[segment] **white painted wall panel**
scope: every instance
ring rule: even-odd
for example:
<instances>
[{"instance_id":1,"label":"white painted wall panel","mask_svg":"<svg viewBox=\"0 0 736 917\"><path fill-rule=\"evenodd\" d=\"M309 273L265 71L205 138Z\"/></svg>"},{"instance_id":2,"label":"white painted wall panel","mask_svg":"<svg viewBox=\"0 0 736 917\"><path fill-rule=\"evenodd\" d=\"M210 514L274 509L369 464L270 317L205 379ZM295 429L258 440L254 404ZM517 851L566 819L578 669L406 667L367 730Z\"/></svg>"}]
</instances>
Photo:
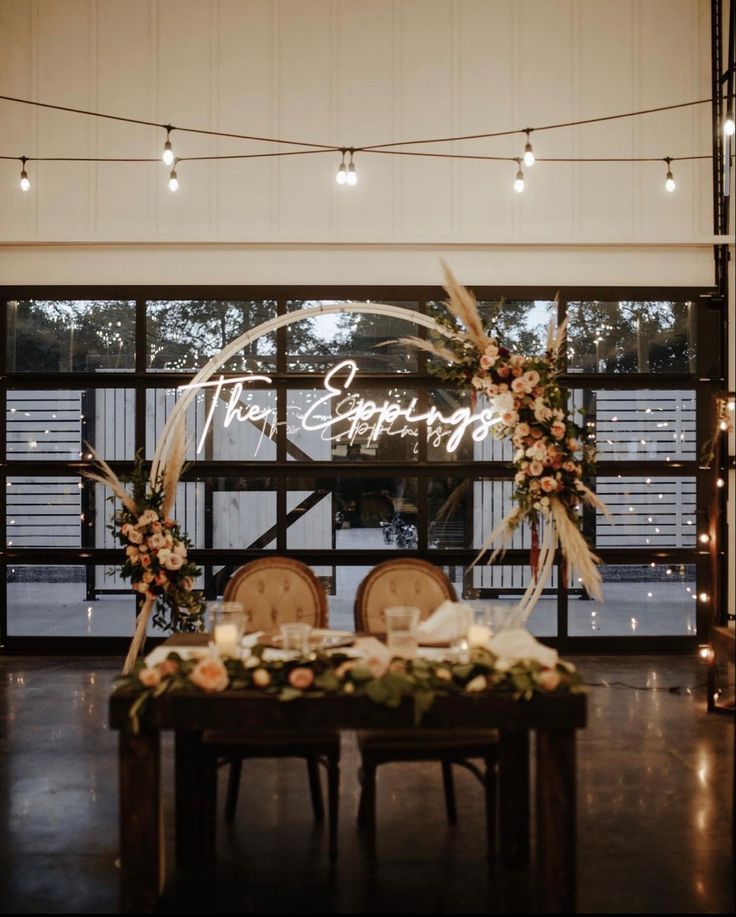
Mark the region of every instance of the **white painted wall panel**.
<instances>
[{"instance_id":1,"label":"white painted wall panel","mask_svg":"<svg viewBox=\"0 0 736 917\"><path fill-rule=\"evenodd\" d=\"M4 0L0 7L0 86L6 93L189 125L350 145L521 127L709 96L708 0L239 0ZM358 154L359 186L339 189L334 180L339 156L329 153L269 161L180 164L181 190L174 196L166 188L167 170L161 163L95 166L32 164L33 191L22 196L17 189L18 163L1 163L0 240L23 242L199 242L440 244L702 241L710 232L710 164L676 164L677 194L663 192L664 166L539 164L528 170L525 194L512 193L513 165ZM25 108L0 102L3 154L159 156L164 132ZM694 111L532 135L537 155L684 155L709 151L709 106ZM180 156L271 150L269 145L173 133ZM456 144L454 149L490 155L521 154L522 136ZM293 256L277 264L271 251L264 266L250 260L243 281L292 269ZM176 255L183 275L215 282L209 254L197 266ZM169 274L173 248L165 256L161 277ZM398 258L385 272L398 278Z\"/></svg>"}]
</instances>

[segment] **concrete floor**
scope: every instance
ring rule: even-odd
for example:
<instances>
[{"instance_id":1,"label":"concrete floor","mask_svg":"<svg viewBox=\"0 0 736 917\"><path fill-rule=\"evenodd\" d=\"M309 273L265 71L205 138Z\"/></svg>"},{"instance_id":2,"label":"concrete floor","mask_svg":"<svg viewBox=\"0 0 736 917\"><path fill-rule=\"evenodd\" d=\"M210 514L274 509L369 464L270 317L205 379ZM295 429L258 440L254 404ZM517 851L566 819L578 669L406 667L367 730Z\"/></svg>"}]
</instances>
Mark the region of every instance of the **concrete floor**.
<instances>
[{"instance_id":1,"label":"concrete floor","mask_svg":"<svg viewBox=\"0 0 736 917\"><path fill-rule=\"evenodd\" d=\"M589 727L579 736L579 909L581 913L721 913L734 911L734 873L730 830L734 719L705 713L702 666L685 657L595 657L575 660L589 682L622 681L634 686L696 686L693 694L611 687L591 688ZM421 764L385 766L379 774L378 870L371 876L354 825L357 759L352 739L345 737L342 772L340 860L332 872L327 865L325 834L313 825L309 811L305 768L298 762L255 762L245 765L238 821L230 830L220 825L217 885L205 886L190 877L176 877L169 885L163 911L232 913L529 912L528 871L486 871L480 789L470 776L457 774L460 825L450 830L444 820L439 767ZM106 700L118 663L108 659L0 658L0 913L115 913L117 905L117 793L115 736L106 728ZM171 758L168 741L164 781L170 810Z\"/></svg>"}]
</instances>

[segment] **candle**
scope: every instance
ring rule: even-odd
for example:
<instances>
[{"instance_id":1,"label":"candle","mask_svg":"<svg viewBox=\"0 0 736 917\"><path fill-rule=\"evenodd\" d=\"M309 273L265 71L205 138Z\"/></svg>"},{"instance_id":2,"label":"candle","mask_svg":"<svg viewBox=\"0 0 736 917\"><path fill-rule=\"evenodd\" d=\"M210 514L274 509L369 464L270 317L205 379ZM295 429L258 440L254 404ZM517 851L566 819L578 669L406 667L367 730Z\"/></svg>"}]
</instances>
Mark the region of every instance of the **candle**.
<instances>
[{"instance_id":1,"label":"candle","mask_svg":"<svg viewBox=\"0 0 736 917\"><path fill-rule=\"evenodd\" d=\"M214 642L220 654L234 657L238 657L240 653L240 632L238 626L234 623L224 623L215 625L214 634Z\"/></svg>"},{"instance_id":2,"label":"candle","mask_svg":"<svg viewBox=\"0 0 736 917\"><path fill-rule=\"evenodd\" d=\"M467 637L470 647L485 646L491 637L491 632L490 628L484 625L476 624L472 624L468 630Z\"/></svg>"}]
</instances>

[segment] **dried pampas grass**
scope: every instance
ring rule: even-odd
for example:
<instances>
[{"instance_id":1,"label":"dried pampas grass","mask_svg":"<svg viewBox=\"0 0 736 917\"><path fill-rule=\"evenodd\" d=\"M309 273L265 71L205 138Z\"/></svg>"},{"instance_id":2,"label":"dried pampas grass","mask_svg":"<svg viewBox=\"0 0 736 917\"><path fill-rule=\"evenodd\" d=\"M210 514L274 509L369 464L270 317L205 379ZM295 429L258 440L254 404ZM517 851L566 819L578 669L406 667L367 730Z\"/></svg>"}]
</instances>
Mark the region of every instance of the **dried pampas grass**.
<instances>
[{"instance_id":1,"label":"dried pampas grass","mask_svg":"<svg viewBox=\"0 0 736 917\"><path fill-rule=\"evenodd\" d=\"M449 298L445 302L449 310L466 328L469 338L479 351L483 352L491 340L485 333L475 297L470 291L459 283L445 262L441 261L444 279L444 286Z\"/></svg>"},{"instance_id":2,"label":"dried pampas grass","mask_svg":"<svg viewBox=\"0 0 736 917\"><path fill-rule=\"evenodd\" d=\"M559 538L561 550L569 567L579 578L582 585L594 601L603 602L602 583L600 573L597 566L601 561L591 550L581 532L573 520L571 520L565 507L559 500L553 499L551 503L551 512Z\"/></svg>"}]
</instances>

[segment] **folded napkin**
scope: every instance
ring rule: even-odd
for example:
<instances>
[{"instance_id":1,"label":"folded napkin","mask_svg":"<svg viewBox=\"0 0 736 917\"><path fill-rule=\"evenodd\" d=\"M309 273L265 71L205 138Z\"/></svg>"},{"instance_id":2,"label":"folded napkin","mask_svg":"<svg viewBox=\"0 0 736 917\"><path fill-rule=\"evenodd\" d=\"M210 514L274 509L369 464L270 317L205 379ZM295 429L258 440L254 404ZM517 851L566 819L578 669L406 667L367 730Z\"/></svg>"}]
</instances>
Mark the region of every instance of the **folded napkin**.
<instances>
[{"instance_id":1,"label":"folded napkin","mask_svg":"<svg viewBox=\"0 0 736 917\"><path fill-rule=\"evenodd\" d=\"M542 644L527 630L523 628L516 628L503 631L492 637L486 646L497 658L495 666L500 671L506 671L515 664L523 660L534 661L547 668L554 668L560 659L557 651Z\"/></svg>"},{"instance_id":2,"label":"folded napkin","mask_svg":"<svg viewBox=\"0 0 736 917\"><path fill-rule=\"evenodd\" d=\"M150 668L155 666L166 660L171 653L177 653L182 660L201 659L210 655L211 651L208 645L196 646L162 646L157 647L145 657L145 665Z\"/></svg>"},{"instance_id":3,"label":"folded napkin","mask_svg":"<svg viewBox=\"0 0 736 917\"><path fill-rule=\"evenodd\" d=\"M416 632L417 639L420 643L424 640L431 642L448 641L454 641L465 637L469 628L473 622L473 611L470 605L448 601L444 602L424 621L417 627Z\"/></svg>"}]
</instances>

